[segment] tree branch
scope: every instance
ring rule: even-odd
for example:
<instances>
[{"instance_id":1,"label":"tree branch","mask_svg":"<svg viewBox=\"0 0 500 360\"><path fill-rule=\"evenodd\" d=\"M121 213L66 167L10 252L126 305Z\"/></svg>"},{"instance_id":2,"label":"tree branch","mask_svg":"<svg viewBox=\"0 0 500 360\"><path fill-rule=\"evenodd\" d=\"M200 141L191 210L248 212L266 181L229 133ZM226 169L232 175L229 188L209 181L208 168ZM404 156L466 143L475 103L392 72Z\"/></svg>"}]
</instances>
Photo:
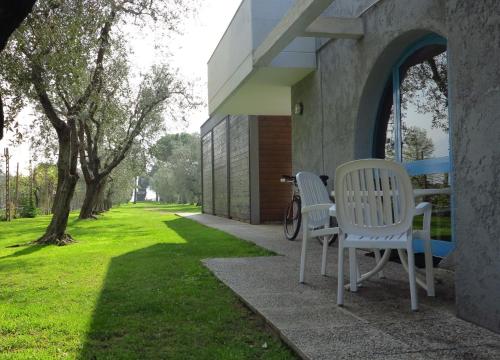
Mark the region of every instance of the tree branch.
<instances>
[{"instance_id":1,"label":"tree branch","mask_svg":"<svg viewBox=\"0 0 500 360\"><path fill-rule=\"evenodd\" d=\"M77 102L73 110L76 114L83 108L90 98L102 85L102 78L104 70L103 61L104 63L104 56L108 48L109 44L111 28L114 20L116 17L116 13L115 9L112 9L109 16L101 30L100 37L99 36L100 43L95 62L95 68L92 77L83 94Z\"/></svg>"},{"instance_id":2,"label":"tree branch","mask_svg":"<svg viewBox=\"0 0 500 360\"><path fill-rule=\"evenodd\" d=\"M67 124L62 120L60 118L47 93L44 82L42 78L42 68L37 64L32 64L31 79L35 89L38 98L41 104L45 114L54 128L59 133L63 131L67 128Z\"/></svg>"},{"instance_id":3,"label":"tree branch","mask_svg":"<svg viewBox=\"0 0 500 360\"><path fill-rule=\"evenodd\" d=\"M432 72L432 78L436 84L443 95L447 98L448 98L448 91L447 80L441 76L434 58L431 58L427 60Z\"/></svg>"},{"instance_id":4,"label":"tree branch","mask_svg":"<svg viewBox=\"0 0 500 360\"><path fill-rule=\"evenodd\" d=\"M102 176L106 176L110 174L113 169L121 163L130 149L135 139L140 133L143 130L144 124L147 118L155 109L159 105L169 97L171 93L166 93L161 96L152 102L142 111L140 116L132 130L124 142L113 158L110 163L105 165L102 173L101 171Z\"/></svg>"},{"instance_id":5,"label":"tree branch","mask_svg":"<svg viewBox=\"0 0 500 360\"><path fill-rule=\"evenodd\" d=\"M90 175L89 166L87 160L86 150L84 146L80 146L79 149L80 164L85 181L87 183L91 182L93 178L91 174ZM84 125L83 126L84 121L80 120L79 119L78 135L80 144L84 144L85 142Z\"/></svg>"},{"instance_id":6,"label":"tree branch","mask_svg":"<svg viewBox=\"0 0 500 360\"><path fill-rule=\"evenodd\" d=\"M57 91L56 89L57 94L59 97L63 102L65 106L67 111L69 112L71 109L71 105L67 99L67 98L62 89L57 85L56 84Z\"/></svg>"}]
</instances>

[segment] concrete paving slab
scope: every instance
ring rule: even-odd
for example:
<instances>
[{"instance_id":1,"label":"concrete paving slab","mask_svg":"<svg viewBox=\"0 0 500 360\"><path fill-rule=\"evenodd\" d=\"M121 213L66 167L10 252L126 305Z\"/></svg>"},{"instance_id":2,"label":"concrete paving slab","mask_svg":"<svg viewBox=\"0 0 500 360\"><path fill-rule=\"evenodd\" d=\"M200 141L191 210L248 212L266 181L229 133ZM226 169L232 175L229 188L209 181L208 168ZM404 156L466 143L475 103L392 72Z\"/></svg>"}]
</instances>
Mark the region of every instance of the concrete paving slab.
<instances>
[{"instance_id":1,"label":"concrete paving slab","mask_svg":"<svg viewBox=\"0 0 500 360\"><path fill-rule=\"evenodd\" d=\"M297 305L289 308L280 307L276 308L261 308L260 311L262 315L280 329L293 330L301 330L305 328L340 328L356 326L363 327L367 323L358 319L353 319L352 315L342 311L335 305L330 305L325 306L321 305L306 307Z\"/></svg>"},{"instance_id":2,"label":"concrete paving slab","mask_svg":"<svg viewBox=\"0 0 500 360\"><path fill-rule=\"evenodd\" d=\"M194 214L179 214L209 226L221 230L275 252L279 256L227 259L207 259L202 262L245 303L265 320L298 355L305 359L410 359L500 359L500 335L461 320L455 316L453 274L445 271L436 270L436 298L427 297L423 290L419 289L419 312L410 312L410 299L407 275L400 264L391 262L385 267L385 279L374 278L364 283L356 293L345 292L344 307L336 307L336 279L337 249L334 245L329 249L327 270L328 276L320 276L321 245L315 240L309 242L306 270L306 284L298 284L299 264L301 241L285 241L280 225L252 225L208 215ZM358 257L362 273L374 266L374 259L360 252Z\"/></svg>"},{"instance_id":3,"label":"concrete paving slab","mask_svg":"<svg viewBox=\"0 0 500 360\"><path fill-rule=\"evenodd\" d=\"M482 346L478 347L461 347L457 349L449 350L441 350L429 352L424 353L426 357L431 360L482 360L499 359L498 354L498 348L489 346Z\"/></svg>"},{"instance_id":4,"label":"concrete paving slab","mask_svg":"<svg viewBox=\"0 0 500 360\"><path fill-rule=\"evenodd\" d=\"M389 336L383 332L372 328L363 324L356 324L353 326L344 326L343 328L331 327L297 329L291 330L285 329L282 333L299 348L309 359L370 359L374 356L378 355L397 354L412 351L408 345Z\"/></svg>"},{"instance_id":5,"label":"concrete paving slab","mask_svg":"<svg viewBox=\"0 0 500 360\"><path fill-rule=\"evenodd\" d=\"M414 348L422 351L433 349L438 350L447 349L454 349L458 346L471 348L480 345L484 345L494 349L500 350L500 345L499 336L487 330L453 317L442 318L429 320L427 319L408 322L402 322L397 319L393 319L387 322L371 323L373 327L388 334L401 341L404 341L409 344Z\"/></svg>"}]
</instances>

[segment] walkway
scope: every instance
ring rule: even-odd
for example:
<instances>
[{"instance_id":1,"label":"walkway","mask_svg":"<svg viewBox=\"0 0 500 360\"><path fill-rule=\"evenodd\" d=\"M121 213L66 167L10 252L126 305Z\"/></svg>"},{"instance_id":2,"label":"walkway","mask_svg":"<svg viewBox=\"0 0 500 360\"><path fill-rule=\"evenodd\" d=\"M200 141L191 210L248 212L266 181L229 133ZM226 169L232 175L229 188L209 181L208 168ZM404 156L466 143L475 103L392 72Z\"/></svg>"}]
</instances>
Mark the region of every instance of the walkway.
<instances>
[{"instance_id":1,"label":"walkway","mask_svg":"<svg viewBox=\"0 0 500 360\"><path fill-rule=\"evenodd\" d=\"M386 279L367 281L357 293L345 292L345 307L336 307L336 278L337 250L335 246L329 249L328 277L319 276L321 247L317 241L310 241L305 284L298 284L298 269L300 249L300 241L290 242L283 238L281 227L276 225L251 225L231 220L203 214L179 214L209 226L216 228L275 252L280 256L253 258L209 259L203 262L216 276L228 286L255 312L261 315L289 346L305 359L388 359L500 359L500 335L459 319L454 314L453 276L446 271L436 271L436 298L427 298L424 291L419 290L420 312L411 312L406 274L398 263L389 263L385 271ZM360 268L364 272L373 267L373 258L360 256Z\"/></svg>"}]
</instances>

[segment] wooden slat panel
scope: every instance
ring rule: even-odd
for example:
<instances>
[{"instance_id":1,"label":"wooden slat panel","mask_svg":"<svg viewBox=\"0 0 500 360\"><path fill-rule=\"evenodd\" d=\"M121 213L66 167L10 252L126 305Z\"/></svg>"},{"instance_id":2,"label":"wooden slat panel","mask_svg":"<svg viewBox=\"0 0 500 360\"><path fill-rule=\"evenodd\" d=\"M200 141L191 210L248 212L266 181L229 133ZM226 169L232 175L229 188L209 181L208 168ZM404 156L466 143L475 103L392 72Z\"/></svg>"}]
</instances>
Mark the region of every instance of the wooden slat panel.
<instances>
[{"instance_id":1,"label":"wooden slat panel","mask_svg":"<svg viewBox=\"0 0 500 360\"><path fill-rule=\"evenodd\" d=\"M212 135L213 134L209 133L202 138L203 163L203 172L202 176L203 186L203 212L211 214L213 213L212 174Z\"/></svg>"},{"instance_id":2,"label":"wooden slat panel","mask_svg":"<svg viewBox=\"0 0 500 360\"><path fill-rule=\"evenodd\" d=\"M230 214L232 218L245 221L250 221L250 179L249 156L249 122L248 117L236 117L232 116L230 119L230 169Z\"/></svg>"},{"instance_id":3,"label":"wooden slat panel","mask_svg":"<svg viewBox=\"0 0 500 360\"><path fill-rule=\"evenodd\" d=\"M214 214L221 216L228 216L228 192L227 169L228 171L227 163L228 159L227 148L227 119L213 128L214 170Z\"/></svg>"},{"instance_id":4,"label":"wooden slat panel","mask_svg":"<svg viewBox=\"0 0 500 360\"><path fill-rule=\"evenodd\" d=\"M291 194L291 188L289 184L284 184L280 182L281 175L286 174L291 174L292 170L291 129L291 121L290 117L270 116L261 116L259 119L259 173L260 195L260 206L261 222L268 222L281 221L283 216L284 210L290 200Z\"/></svg>"}]
</instances>

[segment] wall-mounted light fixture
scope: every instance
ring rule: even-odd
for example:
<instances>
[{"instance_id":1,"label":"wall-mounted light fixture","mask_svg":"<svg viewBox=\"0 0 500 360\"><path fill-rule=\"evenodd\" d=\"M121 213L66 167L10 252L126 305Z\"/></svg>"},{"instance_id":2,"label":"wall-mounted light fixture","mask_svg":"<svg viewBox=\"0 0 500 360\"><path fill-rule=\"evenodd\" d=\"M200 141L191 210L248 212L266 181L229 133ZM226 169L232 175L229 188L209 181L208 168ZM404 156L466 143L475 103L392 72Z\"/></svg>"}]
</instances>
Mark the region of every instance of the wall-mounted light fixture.
<instances>
[{"instance_id":1,"label":"wall-mounted light fixture","mask_svg":"<svg viewBox=\"0 0 500 360\"><path fill-rule=\"evenodd\" d=\"M299 102L294 105L294 114L297 115L303 115L304 110L304 106L302 102Z\"/></svg>"}]
</instances>

